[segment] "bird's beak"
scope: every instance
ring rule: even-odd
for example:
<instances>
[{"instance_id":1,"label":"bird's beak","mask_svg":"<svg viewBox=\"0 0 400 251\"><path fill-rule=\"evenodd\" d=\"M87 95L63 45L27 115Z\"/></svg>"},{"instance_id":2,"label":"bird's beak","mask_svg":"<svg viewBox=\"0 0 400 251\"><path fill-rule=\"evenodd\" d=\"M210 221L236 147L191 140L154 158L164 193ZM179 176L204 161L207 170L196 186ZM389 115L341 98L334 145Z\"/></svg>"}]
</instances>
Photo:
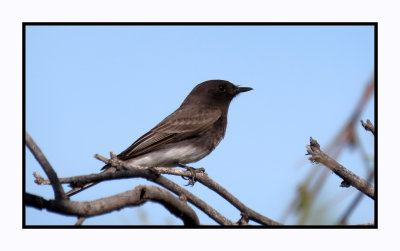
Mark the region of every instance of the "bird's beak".
<instances>
[{"instance_id":1,"label":"bird's beak","mask_svg":"<svg viewBox=\"0 0 400 251\"><path fill-rule=\"evenodd\" d=\"M237 93L246 92L254 89L250 87L238 87L237 92Z\"/></svg>"}]
</instances>

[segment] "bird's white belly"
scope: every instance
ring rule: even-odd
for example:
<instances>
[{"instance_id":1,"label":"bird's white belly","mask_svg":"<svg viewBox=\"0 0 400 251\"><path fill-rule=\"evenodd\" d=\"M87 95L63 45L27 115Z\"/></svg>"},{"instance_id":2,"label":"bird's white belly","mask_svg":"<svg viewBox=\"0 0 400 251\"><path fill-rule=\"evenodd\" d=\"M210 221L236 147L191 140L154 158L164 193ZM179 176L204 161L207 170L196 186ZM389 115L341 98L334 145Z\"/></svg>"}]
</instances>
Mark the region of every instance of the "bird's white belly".
<instances>
[{"instance_id":1,"label":"bird's white belly","mask_svg":"<svg viewBox=\"0 0 400 251\"><path fill-rule=\"evenodd\" d=\"M187 164L187 163L196 162L205 156L210 152L207 150L203 150L191 145L185 145L183 146L175 146L168 149L163 149L145 154L141 156L127 161L131 165L136 166L149 167L153 167L160 166L169 167L176 166L176 163Z\"/></svg>"}]
</instances>

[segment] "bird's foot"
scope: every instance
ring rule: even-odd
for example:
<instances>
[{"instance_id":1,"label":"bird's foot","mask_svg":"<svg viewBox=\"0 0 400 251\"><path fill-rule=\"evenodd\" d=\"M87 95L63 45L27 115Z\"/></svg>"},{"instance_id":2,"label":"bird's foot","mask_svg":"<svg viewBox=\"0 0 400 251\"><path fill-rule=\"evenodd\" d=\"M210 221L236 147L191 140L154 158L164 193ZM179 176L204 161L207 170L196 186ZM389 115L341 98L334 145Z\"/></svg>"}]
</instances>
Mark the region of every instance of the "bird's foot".
<instances>
[{"instance_id":1,"label":"bird's foot","mask_svg":"<svg viewBox=\"0 0 400 251\"><path fill-rule=\"evenodd\" d=\"M185 168L191 173L191 177L180 176L184 179L187 180L188 180L188 184L184 185L187 186L193 186L195 184L196 180L196 173L204 173L205 171L205 169L203 168L196 168L182 164L179 163L179 166Z\"/></svg>"}]
</instances>

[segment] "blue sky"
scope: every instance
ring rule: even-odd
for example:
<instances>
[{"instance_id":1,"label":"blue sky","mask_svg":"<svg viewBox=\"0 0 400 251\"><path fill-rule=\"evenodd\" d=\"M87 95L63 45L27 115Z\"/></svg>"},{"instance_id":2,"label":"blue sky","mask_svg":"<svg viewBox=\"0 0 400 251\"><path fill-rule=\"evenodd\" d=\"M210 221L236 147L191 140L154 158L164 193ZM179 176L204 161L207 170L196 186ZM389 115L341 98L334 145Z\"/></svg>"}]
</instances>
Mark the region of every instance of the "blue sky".
<instances>
[{"instance_id":1,"label":"blue sky","mask_svg":"<svg viewBox=\"0 0 400 251\"><path fill-rule=\"evenodd\" d=\"M279 221L296 195L297 187L310 170L317 167L308 163L305 148L310 136L318 140L324 150L350 116L373 72L374 66L373 26L27 26L26 31L26 129L40 147L60 177L97 173L103 164L92 157L96 153L107 156L110 150L118 154L178 107L195 85L208 79L225 79L239 85L253 87L253 91L241 94L231 104L228 116L228 126L225 138L213 153L191 166L205 168L209 176L219 183L249 207L266 216ZM148 203L140 208L130 208L104 215L87 219L84 224L120 225L139 224L181 224L180 220L171 215L158 204ZM333 225L357 193L353 188L345 189L338 187L341 180L331 173L318 199L322 205L330 200L340 200L325 211L324 221ZM91 200L132 189L139 184L148 184L144 179L107 181L73 197L80 201ZM240 219L240 212L200 184L188 189L233 221ZM45 176L41 168L28 150L26 154L26 191L51 199L53 194L50 186L37 186L32 179L33 171ZM26 208L26 224L75 224L76 218ZM359 152L347 148L338 161L362 177L366 177L365 168ZM373 220L373 201L365 197L349 220L350 225ZM373 157L373 137L359 126L357 131L368 153ZM370 99L361 117L370 119L374 124L374 101ZM203 225L216 223L196 209ZM179 184L187 184L179 177L170 177ZM285 224L296 224L296 217L291 217Z\"/></svg>"}]
</instances>

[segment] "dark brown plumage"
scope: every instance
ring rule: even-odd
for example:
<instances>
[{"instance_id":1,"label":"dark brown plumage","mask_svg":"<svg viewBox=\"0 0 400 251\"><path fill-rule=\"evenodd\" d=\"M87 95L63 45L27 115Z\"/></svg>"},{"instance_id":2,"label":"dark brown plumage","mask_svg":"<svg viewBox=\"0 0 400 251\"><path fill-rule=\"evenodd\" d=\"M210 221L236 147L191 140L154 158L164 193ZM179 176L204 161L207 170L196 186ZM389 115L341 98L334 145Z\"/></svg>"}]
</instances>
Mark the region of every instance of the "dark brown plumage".
<instances>
[{"instance_id":1,"label":"dark brown plumage","mask_svg":"<svg viewBox=\"0 0 400 251\"><path fill-rule=\"evenodd\" d=\"M239 93L248 91L253 89L248 87L239 87L225 80L210 80L199 84L193 89L185 99L179 108L169 115L152 129L137 140L125 150L118 155L118 159L126 161L133 166L153 167L157 166L170 167L180 166L200 160L210 153L224 137L227 124L227 115L230 102ZM106 171L111 166L107 165L101 169ZM76 191L71 191L70 195L79 192L77 187ZM86 187L93 185L87 183Z\"/></svg>"}]
</instances>

